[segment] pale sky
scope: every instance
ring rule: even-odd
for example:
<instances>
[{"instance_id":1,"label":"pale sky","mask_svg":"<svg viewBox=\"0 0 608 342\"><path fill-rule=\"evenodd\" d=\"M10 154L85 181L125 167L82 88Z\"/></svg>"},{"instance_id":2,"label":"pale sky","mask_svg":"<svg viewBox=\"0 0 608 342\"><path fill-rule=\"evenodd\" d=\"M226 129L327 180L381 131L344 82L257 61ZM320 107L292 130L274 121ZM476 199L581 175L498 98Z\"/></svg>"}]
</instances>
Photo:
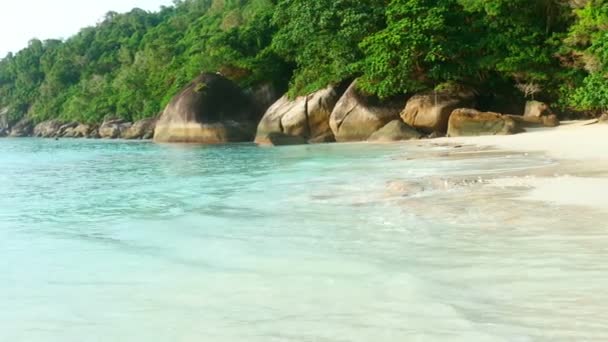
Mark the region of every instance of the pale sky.
<instances>
[{"instance_id":1,"label":"pale sky","mask_svg":"<svg viewBox=\"0 0 608 342\"><path fill-rule=\"evenodd\" d=\"M29 39L36 38L43 40L53 38L62 39L67 38L77 33L81 28L96 24L108 11L125 12L137 7L147 10L158 10L162 4L167 6L172 4L172 0L0 0L0 59L6 56L7 52L16 52L27 46Z\"/></svg>"}]
</instances>

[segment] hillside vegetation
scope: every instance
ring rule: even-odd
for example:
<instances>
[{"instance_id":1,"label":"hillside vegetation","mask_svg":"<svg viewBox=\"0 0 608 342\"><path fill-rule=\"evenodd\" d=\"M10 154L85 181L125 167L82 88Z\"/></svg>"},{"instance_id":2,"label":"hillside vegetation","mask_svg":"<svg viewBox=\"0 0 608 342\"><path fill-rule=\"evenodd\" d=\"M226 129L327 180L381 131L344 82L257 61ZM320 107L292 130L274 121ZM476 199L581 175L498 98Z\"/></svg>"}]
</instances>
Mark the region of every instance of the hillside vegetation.
<instances>
[{"instance_id":1,"label":"hillside vegetation","mask_svg":"<svg viewBox=\"0 0 608 342\"><path fill-rule=\"evenodd\" d=\"M540 98L551 102L564 113L595 115L608 108L608 1L597 0L213 0L181 0L154 13L136 9L124 14L109 12L97 26L85 28L67 40L32 40L27 48L0 60L0 108L7 108L12 123L27 115L37 122L50 119L98 124L107 115L132 120L155 116L183 86L203 71L219 72L244 87L270 83L294 96L359 77L362 91L384 98L457 84L469 85L481 93Z\"/></svg>"}]
</instances>

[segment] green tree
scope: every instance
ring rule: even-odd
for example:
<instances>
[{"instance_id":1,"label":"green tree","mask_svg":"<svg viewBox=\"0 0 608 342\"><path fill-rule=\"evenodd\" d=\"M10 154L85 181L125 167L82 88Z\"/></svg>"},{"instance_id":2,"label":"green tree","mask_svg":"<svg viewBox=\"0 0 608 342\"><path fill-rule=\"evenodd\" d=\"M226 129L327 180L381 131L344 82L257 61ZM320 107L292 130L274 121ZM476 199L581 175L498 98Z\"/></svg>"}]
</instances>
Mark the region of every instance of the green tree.
<instances>
[{"instance_id":1,"label":"green tree","mask_svg":"<svg viewBox=\"0 0 608 342\"><path fill-rule=\"evenodd\" d=\"M274 20L279 29L273 40L273 50L284 59L293 64L295 68L291 86L291 95L307 93L357 76L361 73L359 61L362 57L362 52L358 44L369 34L376 31L384 25L384 11L387 1L381 0L320 0L316 1L302 0L285 0L279 2L276 9Z\"/></svg>"},{"instance_id":2,"label":"green tree","mask_svg":"<svg viewBox=\"0 0 608 342\"><path fill-rule=\"evenodd\" d=\"M475 49L474 42L476 38L467 27L468 23L463 10L455 0L392 0L386 9L387 27L367 37L361 44L366 57L360 62L363 75L360 85L363 89L383 97L414 91L430 87L434 84L446 81L461 81L476 73L474 54Z\"/></svg>"},{"instance_id":3,"label":"green tree","mask_svg":"<svg viewBox=\"0 0 608 342\"><path fill-rule=\"evenodd\" d=\"M570 28L567 36L564 40L565 47L562 53L564 59L570 62L571 67L581 71L584 75L583 81L568 88L565 96L570 95L567 99L567 105L577 110L600 112L608 110L608 26L608 2L601 0L591 0L575 11L576 21Z\"/></svg>"}]
</instances>

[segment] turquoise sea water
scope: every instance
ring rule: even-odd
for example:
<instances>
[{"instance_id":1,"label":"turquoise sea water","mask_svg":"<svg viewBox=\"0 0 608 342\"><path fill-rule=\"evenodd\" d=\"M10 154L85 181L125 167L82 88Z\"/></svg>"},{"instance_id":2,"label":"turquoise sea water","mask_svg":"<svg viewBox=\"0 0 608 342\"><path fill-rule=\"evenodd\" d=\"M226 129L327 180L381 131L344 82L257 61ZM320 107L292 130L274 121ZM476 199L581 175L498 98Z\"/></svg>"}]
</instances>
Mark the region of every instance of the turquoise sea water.
<instances>
[{"instance_id":1,"label":"turquoise sea water","mask_svg":"<svg viewBox=\"0 0 608 342\"><path fill-rule=\"evenodd\" d=\"M452 148L438 146L354 144L264 148L247 145L205 147L76 140L0 139L0 341L82 342L87 341L375 341L599 341L608 339L608 236L606 214L582 208L565 208L514 199L526 189L488 189L482 180L497 175L555 166L555 162L542 156L514 153L456 154Z\"/></svg>"}]
</instances>

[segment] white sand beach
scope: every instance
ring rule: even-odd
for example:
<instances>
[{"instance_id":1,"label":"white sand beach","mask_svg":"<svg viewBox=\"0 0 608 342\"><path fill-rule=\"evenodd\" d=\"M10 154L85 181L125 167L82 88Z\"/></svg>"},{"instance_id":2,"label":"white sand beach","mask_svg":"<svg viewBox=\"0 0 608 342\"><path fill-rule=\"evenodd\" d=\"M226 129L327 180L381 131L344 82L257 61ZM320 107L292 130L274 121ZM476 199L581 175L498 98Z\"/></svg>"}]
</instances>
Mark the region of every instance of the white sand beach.
<instances>
[{"instance_id":1,"label":"white sand beach","mask_svg":"<svg viewBox=\"0 0 608 342\"><path fill-rule=\"evenodd\" d=\"M447 138L437 139L442 142L465 144L473 144L481 146L494 146L502 149L534 152L538 151L547 153L552 156L560 159L596 161L608 162L608 124L597 124L595 120L563 122L561 126L554 128L529 129L528 132L514 135Z\"/></svg>"},{"instance_id":2,"label":"white sand beach","mask_svg":"<svg viewBox=\"0 0 608 342\"><path fill-rule=\"evenodd\" d=\"M529 152L539 152L544 153L560 161L564 167L551 178L544 175L531 175L524 177L515 177L496 179L490 182L490 186L505 187L529 187L530 191L520 199L528 201L540 201L560 205L571 205L588 207L608 211L608 202L605 197L608 192L608 124L597 124L594 120L565 122L557 128L532 129L527 132L515 135L447 138L438 139L440 143L474 145L482 147L495 147L503 150Z\"/></svg>"}]
</instances>

